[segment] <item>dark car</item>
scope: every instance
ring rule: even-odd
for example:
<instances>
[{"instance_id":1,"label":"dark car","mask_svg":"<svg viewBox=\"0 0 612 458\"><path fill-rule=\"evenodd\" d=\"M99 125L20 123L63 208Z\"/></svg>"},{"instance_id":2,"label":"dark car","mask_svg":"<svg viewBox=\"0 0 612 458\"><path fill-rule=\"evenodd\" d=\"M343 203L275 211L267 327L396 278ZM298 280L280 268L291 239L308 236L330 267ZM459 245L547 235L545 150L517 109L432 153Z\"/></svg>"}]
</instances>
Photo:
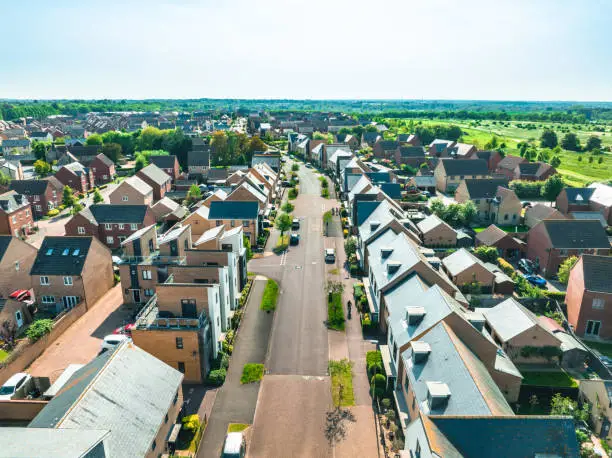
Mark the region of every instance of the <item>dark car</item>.
<instances>
[{"instance_id":1,"label":"dark car","mask_svg":"<svg viewBox=\"0 0 612 458\"><path fill-rule=\"evenodd\" d=\"M518 263L519 268L525 272L525 273L530 274L534 272L535 270L535 266L533 262L531 260L527 259L520 259Z\"/></svg>"},{"instance_id":2,"label":"dark car","mask_svg":"<svg viewBox=\"0 0 612 458\"><path fill-rule=\"evenodd\" d=\"M291 233L290 238L290 245L298 245L299 243L300 238L299 234L295 233Z\"/></svg>"},{"instance_id":3,"label":"dark car","mask_svg":"<svg viewBox=\"0 0 612 458\"><path fill-rule=\"evenodd\" d=\"M538 287L542 288L546 288L546 280L545 280L541 277L537 275L525 275L524 278L530 283Z\"/></svg>"},{"instance_id":4,"label":"dark car","mask_svg":"<svg viewBox=\"0 0 612 458\"><path fill-rule=\"evenodd\" d=\"M282 186L285 187L291 187L291 182L286 180L283 180L281 183Z\"/></svg>"}]
</instances>

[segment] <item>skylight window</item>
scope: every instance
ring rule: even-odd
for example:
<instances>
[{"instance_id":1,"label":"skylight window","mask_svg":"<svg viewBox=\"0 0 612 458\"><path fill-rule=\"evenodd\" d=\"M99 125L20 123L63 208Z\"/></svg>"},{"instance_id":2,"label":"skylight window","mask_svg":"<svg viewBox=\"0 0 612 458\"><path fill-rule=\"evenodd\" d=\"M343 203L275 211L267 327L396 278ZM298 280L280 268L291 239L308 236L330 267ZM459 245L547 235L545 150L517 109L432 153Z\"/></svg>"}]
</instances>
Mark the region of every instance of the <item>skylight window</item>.
<instances>
[{"instance_id":1,"label":"skylight window","mask_svg":"<svg viewBox=\"0 0 612 458\"><path fill-rule=\"evenodd\" d=\"M74 256L78 256L80 252L80 248L79 250L78 248L74 250L72 255Z\"/></svg>"},{"instance_id":2,"label":"skylight window","mask_svg":"<svg viewBox=\"0 0 612 458\"><path fill-rule=\"evenodd\" d=\"M46 253L47 256L51 256L53 253L53 249L51 248L47 250Z\"/></svg>"},{"instance_id":3,"label":"skylight window","mask_svg":"<svg viewBox=\"0 0 612 458\"><path fill-rule=\"evenodd\" d=\"M67 248L63 250L62 255L63 256L67 256L69 254L70 250L71 249Z\"/></svg>"}]
</instances>

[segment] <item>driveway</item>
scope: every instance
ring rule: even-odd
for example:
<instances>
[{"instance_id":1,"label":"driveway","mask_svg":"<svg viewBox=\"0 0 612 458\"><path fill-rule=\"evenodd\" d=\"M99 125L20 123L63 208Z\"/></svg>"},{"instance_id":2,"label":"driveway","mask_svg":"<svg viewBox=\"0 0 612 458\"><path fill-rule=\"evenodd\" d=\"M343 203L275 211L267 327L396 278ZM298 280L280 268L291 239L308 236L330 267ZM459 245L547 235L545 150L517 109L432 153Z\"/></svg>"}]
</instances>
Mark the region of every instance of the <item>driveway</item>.
<instances>
[{"instance_id":1,"label":"driveway","mask_svg":"<svg viewBox=\"0 0 612 458\"><path fill-rule=\"evenodd\" d=\"M274 314L269 314L259 309L266 279L259 276L254 282L249 300L246 306L245 313L234 345L234 349L226 379L224 384L217 392L210 420L203 437L198 457L216 457L220 456L227 429L228 423L253 423L259 388L259 383L255 383L243 385L240 383L243 367L246 363L263 363L267 352L270 331Z\"/></svg>"},{"instance_id":2,"label":"driveway","mask_svg":"<svg viewBox=\"0 0 612 458\"><path fill-rule=\"evenodd\" d=\"M118 327L128 323L133 313L125 308L121 307L123 302L120 283L110 290L81 317L68 328L50 347L45 350L41 356L34 361L27 371L32 375L49 377L52 383L56 380L63 370L70 364L85 364L89 362L99 353L102 340L106 335L111 334Z\"/></svg>"}]
</instances>

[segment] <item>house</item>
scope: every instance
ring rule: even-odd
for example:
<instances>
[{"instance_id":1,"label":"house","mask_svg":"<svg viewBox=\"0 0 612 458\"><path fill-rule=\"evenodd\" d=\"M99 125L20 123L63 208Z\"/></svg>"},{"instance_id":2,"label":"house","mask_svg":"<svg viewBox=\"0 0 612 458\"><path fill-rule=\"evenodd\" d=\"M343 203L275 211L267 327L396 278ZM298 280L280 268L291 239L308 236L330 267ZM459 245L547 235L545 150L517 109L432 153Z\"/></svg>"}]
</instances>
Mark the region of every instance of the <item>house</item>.
<instances>
[{"instance_id":1,"label":"house","mask_svg":"<svg viewBox=\"0 0 612 458\"><path fill-rule=\"evenodd\" d=\"M0 158L0 172L8 176L14 180L24 180L24 175L23 168L20 160L8 160L5 158Z\"/></svg>"},{"instance_id":2,"label":"house","mask_svg":"<svg viewBox=\"0 0 612 458\"><path fill-rule=\"evenodd\" d=\"M611 210L612 204L612 187L599 183L595 183L586 188L564 188L556 199L556 206L564 215L568 215L573 212L594 211L600 212L604 217L608 225L612 225L612 214Z\"/></svg>"},{"instance_id":3,"label":"house","mask_svg":"<svg viewBox=\"0 0 612 458\"><path fill-rule=\"evenodd\" d=\"M257 164L264 163L268 165L273 170L278 173L280 169L280 152L271 152L267 151L265 152L254 152L252 158L251 163L251 167L255 167Z\"/></svg>"},{"instance_id":4,"label":"house","mask_svg":"<svg viewBox=\"0 0 612 458\"><path fill-rule=\"evenodd\" d=\"M484 293L490 293L494 292L495 284L495 274L488 269L480 259L479 259L463 247L442 260L443 267L455 285L469 293L470 289L469 285L477 282Z\"/></svg>"},{"instance_id":5,"label":"house","mask_svg":"<svg viewBox=\"0 0 612 458\"><path fill-rule=\"evenodd\" d=\"M514 179L528 181L544 181L548 178L556 173L556 169L547 163L541 162L526 162L518 164L514 171Z\"/></svg>"},{"instance_id":6,"label":"house","mask_svg":"<svg viewBox=\"0 0 612 458\"><path fill-rule=\"evenodd\" d=\"M417 135L411 134L398 134L397 139L401 146L405 146L409 145L414 146L421 146L421 142Z\"/></svg>"},{"instance_id":7,"label":"house","mask_svg":"<svg viewBox=\"0 0 612 458\"><path fill-rule=\"evenodd\" d=\"M225 186L229 177L229 169L224 167L215 167L207 170L204 175L205 180L208 185Z\"/></svg>"},{"instance_id":8,"label":"house","mask_svg":"<svg viewBox=\"0 0 612 458\"><path fill-rule=\"evenodd\" d=\"M164 197L166 192L171 191L172 177L154 164L150 164L137 172L136 176L138 177L148 184L153 190L154 201L158 201Z\"/></svg>"},{"instance_id":9,"label":"house","mask_svg":"<svg viewBox=\"0 0 612 458\"><path fill-rule=\"evenodd\" d=\"M394 140L388 140L378 139L372 148L374 157L379 158L393 160L400 154L400 145L398 141Z\"/></svg>"},{"instance_id":10,"label":"house","mask_svg":"<svg viewBox=\"0 0 612 458\"><path fill-rule=\"evenodd\" d=\"M417 168L427 160L425 148L421 146L400 146L396 153L394 159L397 164L405 164L415 168Z\"/></svg>"},{"instance_id":11,"label":"house","mask_svg":"<svg viewBox=\"0 0 612 458\"><path fill-rule=\"evenodd\" d=\"M69 186L75 192L79 194L84 194L94 187L94 179L92 171L78 162L73 162L63 166L55 173L55 177L65 186Z\"/></svg>"},{"instance_id":12,"label":"house","mask_svg":"<svg viewBox=\"0 0 612 458\"><path fill-rule=\"evenodd\" d=\"M577 335L588 337L597 337L608 339L612 337L612 318L611 314L612 306L612 257L607 256L585 255L581 256L570 272L565 301L567 308L567 314L568 320Z\"/></svg>"},{"instance_id":13,"label":"house","mask_svg":"<svg viewBox=\"0 0 612 458\"><path fill-rule=\"evenodd\" d=\"M436 180L433 175L421 176L417 176L409 177L406 183L406 188L411 191L426 191L435 196L436 188Z\"/></svg>"},{"instance_id":14,"label":"house","mask_svg":"<svg viewBox=\"0 0 612 458\"><path fill-rule=\"evenodd\" d=\"M589 423L593 426L594 433L603 441L607 442L611 439L610 430L610 426L612 423L612 381L597 379L580 380L579 390L580 390L579 398L584 402L588 402L592 407L590 411L590 419Z\"/></svg>"},{"instance_id":15,"label":"house","mask_svg":"<svg viewBox=\"0 0 612 458\"><path fill-rule=\"evenodd\" d=\"M116 171L114 162L106 156L104 154L100 153L93 158L91 162L88 163L88 166L91 170L94 178L94 182L97 186L105 184L113 181L116 175Z\"/></svg>"},{"instance_id":16,"label":"house","mask_svg":"<svg viewBox=\"0 0 612 458\"><path fill-rule=\"evenodd\" d=\"M2 325L0 328L0 337L5 341L11 341L17 335L21 334L29 324L33 321L34 307L23 302L12 299L7 299L4 303L0 311L0 322ZM8 335L4 333L8 331Z\"/></svg>"},{"instance_id":17,"label":"house","mask_svg":"<svg viewBox=\"0 0 612 458\"><path fill-rule=\"evenodd\" d=\"M517 259L522 256L526 249L526 245L523 241L512 236L492 223L491 225L484 230L476 234L475 241L476 247L482 246L495 247L497 250L500 257L507 259Z\"/></svg>"},{"instance_id":18,"label":"house","mask_svg":"<svg viewBox=\"0 0 612 458\"><path fill-rule=\"evenodd\" d=\"M378 131L364 131L361 138L361 147L364 148L369 148L367 147L373 148L376 143L380 140L382 140L382 137Z\"/></svg>"},{"instance_id":19,"label":"house","mask_svg":"<svg viewBox=\"0 0 612 458\"><path fill-rule=\"evenodd\" d=\"M594 183L589 186L589 188L594 190L590 198L590 211L597 211L601 212L609 225L612 225L612 186L600 183Z\"/></svg>"},{"instance_id":20,"label":"house","mask_svg":"<svg viewBox=\"0 0 612 458\"><path fill-rule=\"evenodd\" d=\"M524 222L527 227L532 228L540 222L545 219L565 219L565 216L557 210L550 206L539 203L536 204L525 209ZM567 189L569 188L564 188L562 192Z\"/></svg>"},{"instance_id":21,"label":"house","mask_svg":"<svg viewBox=\"0 0 612 458\"><path fill-rule=\"evenodd\" d=\"M29 273L37 253L36 248L24 241L11 235L0 235L0 299L7 298L14 291L20 289L29 290L31 283Z\"/></svg>"},{"instance_id":22,"label":"house","mask_svg":"<svg viewBox=\"0 0 612 458\"><path fill-rule=\"evenodd\" d=\"M499 163L503 159L499 151L477 151L476 153L471 155L471 159L484 159L487 163L488 170L492 173L497 169Z\"/></svg>"},{"instance_id":23,"label":"house","mask_svg":"<svg viewBox=\"0 0 612 458\"><path fill-rule=\"evenodd\" d=\"M522 157L518 156L506 155L496 166L495 173L504 175L509 180L515 179L515 172L517 168L520 164L526 163L529 161Z\"/></svg>"},{"instance_id":24,"label":"house","mask_svg":"<svg viewBox=\"0 0 612 458\"><path fill-rule=\"evenodd\" d=\"M457 159L470 159L477 153L477 149L474 145L461 143L455 143L453 149L454 154Z\"/></svg>"},{"instance_id":25,"label":"house","mask_svg":"<svg viewBox=\"0 0 612 458\"><path fill-rule=\"evenodd\" d=\"M34 223L30 202L28 200L27 196L20 194L13 190L0 194L0 234L14 235L16 237L24 237L29 234Z\"/></svg>"},{"instance_id":26,"label":"house","mask_svg":"<svg viewBox=\"0 0 612 458\"><path fill-rule=\"evenodd\" d=\"M4 139L0 144L0 149L3 155L14 155L29 154L31 151L31 143L30 139Z\"/></svg>"},{"instance_id":27,"label":"house","mask_svg":"<svg viewBox=\"0 0 612 458\"><path fill-rule=\"evenodd\" d=\"M171 177L173 182L179 178L180 174L180 168L179 164L178 159L175 155L153 155L149 157L149 162L162 170Z\"/></svg>"},{"instance_id":28,"label":"house","mask_svg":"<svg viewBox=\"0 0 612 458\"><path fill-rule=\"evenodd\" d=\"M21 180L15 180L11 181L9 188L13 191L26 197L31 205L32 212L35 219L39 219L46 215L48 211L57 207L61 204L63 196L63 187L59 181L53 177L49 179Z\"/></svg>"},{"instance_id":29,"label":"house","mask_svg":"<svg viewBox=\"0 0 612 458\"><path fill-rule=\"evenodd\" d=\"M248 237L253 246L256 244L259 233L259 224L258 220L259 208L257 202L249 201L226 201L215 201L210 203L210 209L208 215L210 227L224 225L229 228L233 228L237 226L242 226L244 231L244 235Z\"/></svg>"},{"instance_id":30,"label":"house","mask_svg":"<svg viewBox=\"0 0 612 458\"><path fill-rule=\"evenodd\" d=\"M490 222L502 225L519 225L522 208L521 202L513 191L507 188L507 180L503 179L466 179L461 182L457 188L455 194L455 200L460 203L464 203L468 201L473 202L477 210L477 218L482 222Z\"/></svg>"},{"instance_id":31,"label":"house","mask_svg":"<svg viewBox=\"0 0 612 458\"><path fill-rule=\"evenodd\" d=\"M102 146L100 145L90 145L68 144L67 147L67 152L70 156L75 157L77 161L85 165L89 165L93 161L97 155L101 154ZM59 159L61 162L61 156Z\"/></svg>"},{"instance_id":32,"label":"house","mask_svg":"<svg viewBox=\"0 0 612 458\"><path fill-rule=\"evenodd\" d=\"M445 158L451 157L451 153L455 150L453 150L457 142L453 141L439 139L435 139L428 145L428 152L430 157Z\"/></svg>"},{"instance_id":33,"label":"house","mask_svg":"<svg viewBox=\"0 0 612 458\"><path fill-rule=\"evenodd\" d=\"M339 133L334 136L334 143L343 143L347 145L353 151L358 149L360 145L359 139L355 136L351 134L343 134Z\"/></svg>"},{"instance_id":34,"label":"house","mask_svg":"<svg viewBox=\"0 0 612 458\"><path fill-rule=\"evenodd\" d=\"M38 307L57 313L63 310L72 308L84 301L86 309L93 306L114 284L113 270L110 250L94 237L80 236L46 236L43 241L30 271L31 283Z\"/></svg>"},{"instance_id":35,"label":"house","mask_svg":"<svg viewBox=\"0 0 612 458\"><path fill-rule=\"evenodd\" d=\"M115 205L144 205L149 206L153 204L154 200L154 192L152 187L146 182L138 176L135 175L121 182L109 195L109 203Z\"/></svg>"},{"instance_id":36,"label":"house","mask_svg":"<svg viewBox=\"0 0 612 458\"><path fill-rule=\"evenodd\" d=\"M66 235L75 236L94 236L111 249L115 249L120 247L121 242L140 229L155 224L155 218L150 208L145 205L94 204L84 209L68 221L65 226Z\"/></svg>"},{"instance_id":37,"label":"house","mask_svg":"<svg viewBox=\"0 0 612 458\"><path fill-rule=\"evenodd\" d=\"M52 142L53 141L53 137L49 132L39 131L34 131L29 134L30 141L48 142Z\"/></svg>"},{"instance_id":38,"label":"house","mask_svg":"<svg viewBox=\"0 0 612 458\"><path fill-rule=\"evenodd\" d=\"M579 339L575 337L573 333L571 334L561 325L553 319L545 316L539 316L538 319L541 325L554 334L557 339L561 341L561 366L567 370L583 370L590 356L589 350Z\"/></svg>"},{"instance_id":39,"label":"house","mask_svg":"<svg viewBox=\"0 0 612 458\"><path fill-rule=\"evenodd\" d=\"M527 241L527 257L532 260L543 274L548 277L557 273L560 264L570 256L579 256L583 254L592 254L606 256L610 254L610 243L604 229L598 221L580 220L549 220L541 221L528 232Z\"/></svg>"},{"instance_id":40,"label":"house","mask_svg":"<svg viewBox=\"0 0 612 458\"><path fill-rule=\"evenodd\" d=\"M26 428L12 428L25 430L22 445L33 451L23 456L36 456L41 448L55 451L48 456L119 457L150 458L169 453L168 439L174 427L183 404L182 389L183 373L174 369L131 342L127 342L100 355L73 374L64 387L38 414ZM61 436L51 436L54 441L50 443L41 436L42 431L62 432ZM20 456L9 452L13 456Z\"/></svg>"},{"instance_id":41,"label":"house","mask_svg":"<svg viewBox=\"0 0 612 458\"><path fill-rule=\"evenodd\" d=\"M551 332L546 327L542 326L537 316L511 297L491 308L480 309L486 320L485 327L493 339L510 357L517 364L523 363L540 364L550 364L560 360L561 353L560 349L561 341Z\"/></svg>"},{"instance_id":42,"label":"house","mask_svg":"<svg viewBox=\"0 0 612 458\"><path fill-rule=\"evenodd\" d=\"M190 177L202 177L211 166L211 162L210 157L211 152L209 146L206 149L190 151L188 153L187 164L188 172Z\"/></svg>"},{"instance_id":43,"label":"house","mask_svg":"<svg viewBox=\"0 0 612 458\"><path fill-rule=\"evenodd\" d=\"M428 247L454 247L457 243L457 232L451 227L434 214L432 214L417 224L424 245Z\"/></svg>"},{"instance_id":44,"label":"house","mask_svg":"<svg viewBox=\"0 0 612 458\"><path fill-rule=\"evenodd\" d=\"M163 222L169 220L167 219L178 221L182 220L186 216L188 212L186 208L175 202L167 197L164 197L153 205L151 207L151 211L155 218L156 222Z\"/></svg>"},{"instance_id":45,"label":"house","mask_svg":"<svg viewBox=\"0 0 612 458\"><path fill-rule=\"evenodd\" d=\"M257 202L260 212L263 212L266 208L269 202L270 195L267 189L262 184L261 188L253 185L249 179L245 177L233 190L226 198L225 201L248 201Z\"/></svg>"},{"instance_id":46,"label":"house","mask_svg":"<svg viewBox=\"0 0 612 458\"><path fill-rule=\"evenodd\" d=\"M436 179L436 186L439 191L444 192L453 193L462 181L466 179L480 179L488 177L488 170L486 162L483 159L473 160L441 159L438 163L434 171L434 176Z\"/></svg>"}]
</instances>

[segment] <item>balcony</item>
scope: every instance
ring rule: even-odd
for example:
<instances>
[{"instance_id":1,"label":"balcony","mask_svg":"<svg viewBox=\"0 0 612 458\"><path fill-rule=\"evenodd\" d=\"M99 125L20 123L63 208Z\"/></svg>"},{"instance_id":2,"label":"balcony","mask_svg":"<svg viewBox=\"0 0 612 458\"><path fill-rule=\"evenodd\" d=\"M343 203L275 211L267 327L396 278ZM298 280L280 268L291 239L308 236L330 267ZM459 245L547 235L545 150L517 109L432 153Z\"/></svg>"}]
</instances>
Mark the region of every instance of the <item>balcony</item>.
<instances>
[{"instance_id":1,"label":"balcony","mask_svg":"<svg viewBox=\"0 0 612 458\"><path fill-rule=\"evenodd\" d=\"M134 264L157 265L186 265L186 256L172 256L160 255L158 250L147 256L121 256L121 264Z\"/></svg>"},{"instance_id":2,"label":"balcony","mask_svg":"<svg viewBox=\"0 0 612 458\"><path fill-rule=\"evenodd\" d=\"M154 295L147 303L139 313L135 320L136 329L159 330L196 330L204 328L209 321L205 311L203 310L198 317L190 318L166 316L159 316L169 313L167 312L159 311L157 300L157 295Z\"/></svg>"}]
</instances>

